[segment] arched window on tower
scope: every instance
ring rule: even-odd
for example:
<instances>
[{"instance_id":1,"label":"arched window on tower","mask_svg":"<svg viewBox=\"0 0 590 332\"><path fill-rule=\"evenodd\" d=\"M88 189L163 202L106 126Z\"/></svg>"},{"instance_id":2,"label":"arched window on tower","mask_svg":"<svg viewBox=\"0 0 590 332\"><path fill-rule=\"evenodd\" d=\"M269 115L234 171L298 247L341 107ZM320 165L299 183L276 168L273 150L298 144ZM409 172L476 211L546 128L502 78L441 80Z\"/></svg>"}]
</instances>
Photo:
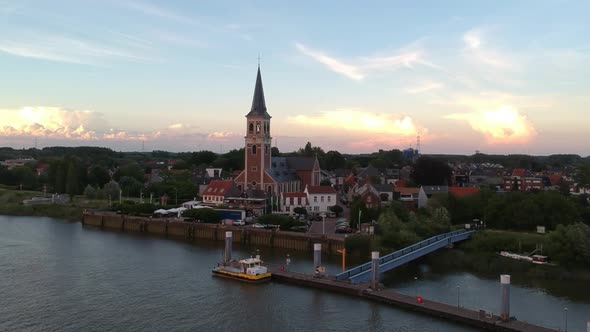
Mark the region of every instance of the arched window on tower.
<instances>
[{"instance_id":1,"label":"arched window on tower","mask_svg":"<svg viewBox=\"0 0 590 332\"><path fill-rule=\"evenodd\" d=\"M261 132L261 126L260 122L257 122L256 125L256 132L259 133Z\"/></svg>"},{"instance_id":2,"label":"arched window on tower","mask_svg":"<svg viewBox=\"0 0 590 332\"><path fill-rule=\"evenodd\" d=\"M252 147L252 154L254 154L254 156L257 152L257 147L258 146L254 145Z\"/></svg>"},{"instance_id":3,"label":"arched window on tower","mask_svg":"<svg viewBox=\"0 0 590 332\"><path fill-rule=\"evenodd\" d=\"M254 130L254 125L251 121L249 124L249 132L253 132Z\"/></svg>"}]
</instances>

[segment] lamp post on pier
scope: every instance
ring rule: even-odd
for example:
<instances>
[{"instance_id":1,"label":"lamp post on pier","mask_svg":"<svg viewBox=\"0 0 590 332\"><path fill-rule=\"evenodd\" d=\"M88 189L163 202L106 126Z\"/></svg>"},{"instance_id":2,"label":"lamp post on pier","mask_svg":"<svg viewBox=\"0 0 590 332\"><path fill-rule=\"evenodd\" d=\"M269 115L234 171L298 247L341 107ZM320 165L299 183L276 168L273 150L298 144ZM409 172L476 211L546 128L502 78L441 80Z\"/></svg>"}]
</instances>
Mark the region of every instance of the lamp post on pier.
<instances>
[{"instance_id":1,"label":"lamp post on pier","mask_svg":"<svg viewBox=\"0 0 590 332\"><path fill-rule=\"evenodd\" d=\"M457 292L457 308L460 308L460 286L458 285L456 286Z\"/></svg>"}]
</instances>

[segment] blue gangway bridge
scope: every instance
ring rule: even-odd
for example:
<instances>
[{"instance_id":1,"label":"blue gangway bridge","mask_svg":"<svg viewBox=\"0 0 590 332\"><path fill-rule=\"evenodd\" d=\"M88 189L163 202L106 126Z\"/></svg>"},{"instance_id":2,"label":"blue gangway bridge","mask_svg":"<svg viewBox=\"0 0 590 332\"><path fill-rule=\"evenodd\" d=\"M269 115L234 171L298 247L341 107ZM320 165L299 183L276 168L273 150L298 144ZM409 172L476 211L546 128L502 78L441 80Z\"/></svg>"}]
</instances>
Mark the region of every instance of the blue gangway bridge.
<instances>
[{"instance_id":1,"label":"blue gangway bridge","mask_svg":"<svg viewBox=\"0 0 590 332\"><path fill-rule=\"evenodd\" d=\"M384 256L379 259L379 263L378 274L388 271L439 249L460 241L468 239L476 231L463 230L459 230L434 236L394 252ZM346 281L347 280L353 283L366 282L371 280L371 261L348 270L336 275L336 280Z\"/></svg>"}]
</instances>

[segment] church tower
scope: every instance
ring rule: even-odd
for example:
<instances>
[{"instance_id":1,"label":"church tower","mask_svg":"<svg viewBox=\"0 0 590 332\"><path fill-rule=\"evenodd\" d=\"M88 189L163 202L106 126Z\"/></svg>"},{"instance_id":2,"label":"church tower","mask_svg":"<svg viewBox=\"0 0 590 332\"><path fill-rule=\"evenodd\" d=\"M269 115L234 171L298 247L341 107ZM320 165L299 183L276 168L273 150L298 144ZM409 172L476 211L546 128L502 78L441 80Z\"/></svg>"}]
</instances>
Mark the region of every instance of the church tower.
<instances>
[{"instance_id":1,"label":"church tower","mask_svg":"<svg viewBox=\"0 0 590 332\"><path fill-rule=\"evenodd\" d=\"M245 156L244 183L244 189L249 187L259 189L266 190L265 185L270 185L275 183L266 173L265 170L271 168L271 147L270 124L271 117L267 112L260 70L258 66L257 76L251 110L246 116Z\"/></svg>"}]
</instances>

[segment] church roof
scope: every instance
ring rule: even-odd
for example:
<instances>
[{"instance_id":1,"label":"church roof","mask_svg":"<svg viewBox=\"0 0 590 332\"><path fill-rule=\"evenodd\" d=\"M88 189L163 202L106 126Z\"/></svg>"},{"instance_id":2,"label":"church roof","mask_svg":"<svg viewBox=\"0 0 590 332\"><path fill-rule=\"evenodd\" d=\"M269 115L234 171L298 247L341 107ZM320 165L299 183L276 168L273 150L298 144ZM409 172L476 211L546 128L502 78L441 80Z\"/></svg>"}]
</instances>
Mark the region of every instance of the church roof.
<instances>
[{"instance_id":1,"label":"church roof","mask_svg":"<svg viewBox=\"0 0 590 332\"><path fill-rule=\"evenodd\" d=\"M274 180L280 183L300 180L296 173L294 169L290 169L286 157L271 157L271 163L272 167L267 170L268 174L272 176Z\"/></svg>"},{"instance_id":2,"label":"church roof","mask_svg":"<svg viewBox=\"0 0 590 332\"><path fill-rule=\"evenodd\" d=\"M304 170L305 171L313 170L315 163L316 159L312 157L286 157L289 168L295 170L300 171Z\"/></svg>"},{"instance_id":3,"label":"church roof","mask_svg":"<svg viewBox=\"0 0 590 332\"><path fill-rule=\"evenodd\" d=\"M261 116L267 118L271 117L267 112L264 94L261 75L259 66L258 69L255 87L254 93L251 110L245 117L254 116Z\"/></svg>"}]
</instances>

